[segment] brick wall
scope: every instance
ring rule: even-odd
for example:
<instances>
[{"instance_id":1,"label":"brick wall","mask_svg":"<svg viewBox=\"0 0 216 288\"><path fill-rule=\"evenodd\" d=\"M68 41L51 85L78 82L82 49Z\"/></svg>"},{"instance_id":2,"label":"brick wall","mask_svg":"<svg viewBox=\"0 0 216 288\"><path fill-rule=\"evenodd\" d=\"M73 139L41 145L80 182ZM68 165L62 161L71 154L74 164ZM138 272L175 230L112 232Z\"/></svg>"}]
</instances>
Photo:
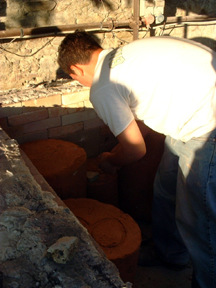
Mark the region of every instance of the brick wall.
<instances>
[{"instance_id":1,"label":"brick wall","mask_svg":"<svg viewBox=\"0 0 216 288\"><path fill-rule=\"evenodd\" d=\"M22 100L16 103L2 104L0 108L0 125L7 133L10 137L16 139L19 144L40 139L60 139L72 142L84 148L88 157L95 156L104 151L108 151L116 145L117 141L109 129L97 115L94 110L89 100L89 89L84 88L79 91L67 92L64 91L56 95L49 94L45 97L41 97L34 99L26 100Z\"/></svg>"}]
</instances>

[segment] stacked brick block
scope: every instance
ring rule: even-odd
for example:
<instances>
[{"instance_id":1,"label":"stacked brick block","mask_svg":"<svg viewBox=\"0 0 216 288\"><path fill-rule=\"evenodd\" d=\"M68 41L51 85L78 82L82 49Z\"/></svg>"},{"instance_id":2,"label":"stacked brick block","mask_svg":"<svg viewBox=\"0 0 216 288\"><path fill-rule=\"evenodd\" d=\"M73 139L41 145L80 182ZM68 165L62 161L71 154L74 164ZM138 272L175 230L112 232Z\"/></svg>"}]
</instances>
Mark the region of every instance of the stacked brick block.
<instances>
[{"instance_id":1,"label":"stacked brick block","mask_svg":"<svg viewBox=\"0 0 216 288\"><path fill-rule=\"evenodd\" d=\"M47 95L47 97L43 97L17 102L19 103L2 104L0 108L0 125L10 137L16 139L20 145L21 144L35 140L44 139L60 139L74 143L85 149L88 157L95 156L104 151L108 151L114 147L117 141L109 129L97 115L94 110L89 100L89 89L84 88L80 91L70 92L61 92L56 95Z\"/></svg>"}]
</instances>

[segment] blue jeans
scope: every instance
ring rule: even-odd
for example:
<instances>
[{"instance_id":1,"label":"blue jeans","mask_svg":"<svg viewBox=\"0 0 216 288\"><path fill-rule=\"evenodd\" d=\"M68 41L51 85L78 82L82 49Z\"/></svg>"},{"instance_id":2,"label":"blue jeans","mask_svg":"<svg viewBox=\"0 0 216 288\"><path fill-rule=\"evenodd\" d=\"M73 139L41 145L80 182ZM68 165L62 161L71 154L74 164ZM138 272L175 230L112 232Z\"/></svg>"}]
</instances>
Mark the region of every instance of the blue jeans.
<instances>
[{"instance_id":1,"label":"blue jeans","mask_svg":"<svg viewBox=\"0 0 216 288\"><path fill-rule=\"evenodd\" d=\"M158 169L154 184L153 217L153 237L157 252L162 259L168 263L181 264L186 264L191 259L193 266L193 271L192 288L216 288L216 129L210 133L198 138L194 138L185 143L167 136L165 142L164 154Z\"/></svg>"}]
</instances>

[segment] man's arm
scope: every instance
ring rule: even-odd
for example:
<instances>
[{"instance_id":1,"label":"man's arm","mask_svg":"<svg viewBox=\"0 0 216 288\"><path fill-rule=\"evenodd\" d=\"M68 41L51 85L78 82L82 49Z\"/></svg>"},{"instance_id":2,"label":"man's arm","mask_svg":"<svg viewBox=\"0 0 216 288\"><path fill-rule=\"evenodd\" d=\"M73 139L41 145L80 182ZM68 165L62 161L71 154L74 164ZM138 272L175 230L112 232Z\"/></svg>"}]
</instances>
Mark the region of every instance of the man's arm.
<instances>
[{"instance_id":1,"label":"man's arm","mask_svg":"<svg viewBox=\"0 0 216 288\"><path fill-rule=\"evenodd\" d=\"M100 160L100 166L105 172L110 173L114 173L122 166L136 161L142 158L146 153L146 147L144 139L140 129L136 121L134 119L125 130L117 136L119 143L111 152L104 152L99 156ZM145 131L148 132L147 128Z\"/></svg>"}]
</instances>

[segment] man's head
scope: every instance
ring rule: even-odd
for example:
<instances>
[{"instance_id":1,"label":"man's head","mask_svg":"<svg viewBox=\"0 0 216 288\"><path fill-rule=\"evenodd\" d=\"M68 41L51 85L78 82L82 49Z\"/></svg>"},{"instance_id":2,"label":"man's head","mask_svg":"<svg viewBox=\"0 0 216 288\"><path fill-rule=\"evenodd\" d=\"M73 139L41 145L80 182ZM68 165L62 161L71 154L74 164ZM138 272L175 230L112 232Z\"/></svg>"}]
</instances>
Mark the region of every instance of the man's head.
<instances>
[{"instance_id":1,"label":"man's head","mask_svg":"<svg viewBox=\"0 0 216 288\"><path fill-rule=\"evenodd\" d=\"M82 68L86 66L91 62L94 52L102 50L101 46L87 33L83 31L77 31L73 33L66 36L59 47L58 62L60 66L66 73L70 75L75 79L83 73ZM76 79L81 82L80 79Z\"/></svg>"}]
</instances>

